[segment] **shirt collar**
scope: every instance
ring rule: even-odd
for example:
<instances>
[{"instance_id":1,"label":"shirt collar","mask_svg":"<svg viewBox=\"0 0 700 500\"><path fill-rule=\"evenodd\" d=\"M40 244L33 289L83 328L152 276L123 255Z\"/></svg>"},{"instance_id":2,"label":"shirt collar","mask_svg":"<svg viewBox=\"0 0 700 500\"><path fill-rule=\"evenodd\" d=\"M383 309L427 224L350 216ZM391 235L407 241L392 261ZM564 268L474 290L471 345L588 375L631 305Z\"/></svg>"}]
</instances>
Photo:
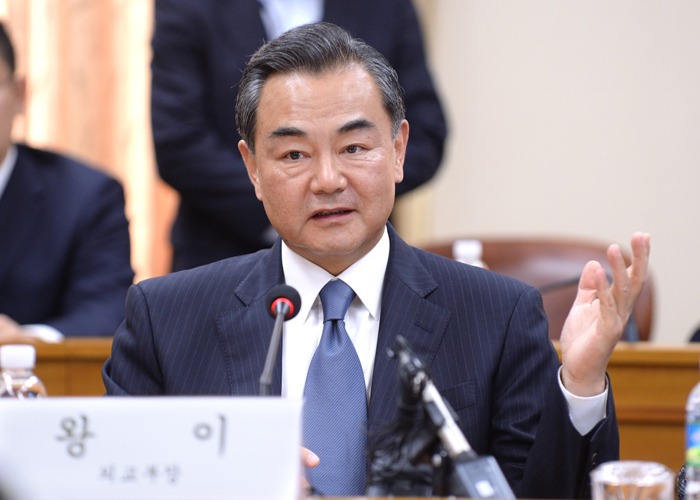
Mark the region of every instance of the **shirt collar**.
<instances>
[{"instance_id":1,"label":"shirt collar","mask_svg":"<svg viewBox=\"0 0 700 500\"><path fill-rule=\"evenodd\" d=\"M17 157L17 147L13 144L11 144L6 155L4 159L0 165L0 197L1 197L5 189L11 175L14 169Z\"/></svg>"},{"instance_id":2,"label":"shirt collar","mask_svg":"<svg viewBox=\"0 0 700 500\"><path fill-rule=\"evenodd\" d=\"M385 225L383 234L378 243L363 257L337 276L354 290L357 296L375 320L379 317L384 278L389 257L390 243L387 230ZM302 301L299 317L305 323L318 296L320 291L327 282L335 278L334 276L315 264L297 254L282 241L281 253L283 270L286 284L296 288L301 297Z\"/></svg>"},{"instance_id":3,"label":"shirt collar","mask_svg":"<svg viewBox=\"0 0 700 500\"><path fill-rule=\"evenodd\" d=\"M258 0L259 4L263 7L260 11L260 16L269 40L275 39L288 30L306 24L318 22L323 19L324 0Z\"/></svg>"}]
</instances>

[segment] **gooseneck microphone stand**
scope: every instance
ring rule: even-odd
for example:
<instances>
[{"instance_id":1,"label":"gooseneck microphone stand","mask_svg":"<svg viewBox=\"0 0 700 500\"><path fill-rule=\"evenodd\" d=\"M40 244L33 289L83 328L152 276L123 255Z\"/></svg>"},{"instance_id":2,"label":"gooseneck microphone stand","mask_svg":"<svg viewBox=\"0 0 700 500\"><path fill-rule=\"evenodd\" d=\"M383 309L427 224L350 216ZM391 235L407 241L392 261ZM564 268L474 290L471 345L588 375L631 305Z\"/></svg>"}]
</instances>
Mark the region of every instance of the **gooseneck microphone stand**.
<instances>
[{"instance_id":1,"label":"gooseneck microphone stand","mask_svg":"<svg viewBox=\"0 0 700 500\"><path fill-rule=\"evenodd\" d=\"M471 447L457 424L458 417L436 388L431 378L428 367L412 352L403 336L397 336L395 345L389 352L389 357L398 360L402 394L395 422L371 454L371 464L368 496L453 496L474 498L515 499L514 495L495 459L491 456L479 457ZM419 426L413 425L418 420Z\"/></svg>"},{"instance_id":2,"label":"gooseneck microphone stand","mask_svg":"<svg viewBox=\"0 0 700 500\"><path fill-rule=\"evenodd\" d=\"M276 286L269 291L265 298L265 306L269 313L275 320L270 342L267 353L265 364L259 380L259 396L267 396L271 394L272 378L273 372L282 335L284 321L291 319L297 315L301 306L301 299L298 293L293 287L284 284Z\"/></svg>"}]
</instances>

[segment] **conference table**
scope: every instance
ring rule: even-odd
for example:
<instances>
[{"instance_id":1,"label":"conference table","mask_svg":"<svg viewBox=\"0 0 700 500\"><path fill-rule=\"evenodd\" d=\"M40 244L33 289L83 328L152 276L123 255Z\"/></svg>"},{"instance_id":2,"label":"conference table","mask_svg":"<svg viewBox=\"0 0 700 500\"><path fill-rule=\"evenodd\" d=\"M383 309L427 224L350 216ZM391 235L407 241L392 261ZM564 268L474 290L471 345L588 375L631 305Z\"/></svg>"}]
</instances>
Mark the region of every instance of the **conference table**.
<instances>
[{"instance_id":1,"label":"conference table","mask_svg":"<svg viewBox=\"0 0 700 500\"><path fill-rule=\"evenodd\" d=\"M700 357L700 345L667 345L643 342L623 343L617 346L611 358L608 369L611 379L620 431L622 459L651 460L661 462L676 472L684 462L684 408L686 399L691 389L700 379L699 363ZM36 373L44 382L50 396L100 396L105 392L101 377L101 368L111 351L111 338L70 338L59 344L35 343L37 350L37 362Z\"/></svg>"},{"instance_id":2,"label":"conference table","mask_svg":"<svg viewBox=\"0 0 700 500\"><path fill-rule=\"evenodd\" d=\"M49 396L102 396L106 392L101 376L101 369L111 352L112 337L103 338L66 338L63 342L54 344L39 342L30 342L36 347L37 359L35 373L42 381L46 387Z\"/></svg>"}]
</instances>

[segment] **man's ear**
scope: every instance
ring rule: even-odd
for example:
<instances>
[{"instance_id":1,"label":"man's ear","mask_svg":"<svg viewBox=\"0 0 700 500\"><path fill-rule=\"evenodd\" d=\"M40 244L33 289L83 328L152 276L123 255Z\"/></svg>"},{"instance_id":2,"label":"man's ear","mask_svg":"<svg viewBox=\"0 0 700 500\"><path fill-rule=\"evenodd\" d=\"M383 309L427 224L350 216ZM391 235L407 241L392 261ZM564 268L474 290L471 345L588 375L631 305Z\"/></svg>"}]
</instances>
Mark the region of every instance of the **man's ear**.
<instances>
[{"instance_id":1,"label":"man's ear","mask_svg":"<svg viewBox=\"0 0 700 500\"><path fill-rule=\"evenodd\" d=\"M238 147L247 169L248 175L255 189L256 197L262 202L262 195L260 187L257 164L255 157L253 153L244 140L239 140Z\"/></svg>"},{"instance_id":2,"label":"man's ear","mask_svg":"<svg viewBox=\"0 0 700 500\"><path fill-rule=\"evenodd\" d=\"M408 138L409 136L409 123L405 119L401 122L399 131L394 140L394 150L395 158L394 173L395 183L400 183L403 179L404 174L403 169L405 158Z\"/></svg>"}]
</instances>

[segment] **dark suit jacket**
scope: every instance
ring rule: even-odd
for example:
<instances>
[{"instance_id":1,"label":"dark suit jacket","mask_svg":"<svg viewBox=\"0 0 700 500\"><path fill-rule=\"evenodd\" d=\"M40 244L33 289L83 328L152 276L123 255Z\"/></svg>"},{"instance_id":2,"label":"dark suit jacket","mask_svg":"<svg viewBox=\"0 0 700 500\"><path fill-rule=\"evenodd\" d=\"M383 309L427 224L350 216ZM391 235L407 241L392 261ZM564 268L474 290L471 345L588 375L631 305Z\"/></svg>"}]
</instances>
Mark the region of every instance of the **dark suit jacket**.
<instances>
[{"instance_id":1,"label":"dark suit jacket","mask_svg":"<svg viewBox=\"0 0 700 500\"><path fill-rule=\"evenodd\" d=\"M270 247L275 236L263 236L269 224L262 205L256 198L237 147L240 138L235 123L235 102L242 73L250 57L262 44L266 36L259 13L260 5L256 0L157 0L155 4L155 29L153 38L152 83L152 125L158 169L162 178L179 192L181 200L178 216L172 230L174 253L173 270L179 270ZM404 181L397 186L397 195L412 189L432 178L440 163L446 131L445 120L425 63L421 36L415 12L409 0L325 0L324 20L342 26L384 54L398 73L405 95L410 131Z\"/></svg>"},{"instance_id":2,"label":"dark suit jacket","mask_svg":"<svg viewBox=\"0 0 700 500\"><path fill-rule=\"evenodd\" d=\"M15 167L0 201L0 311L21 324L48 324L68 336L112 336L123 317L126 293L133 279L130 263L130 248L128 226L124 213L124 198L122 189L118 182L99 172L62 156L18 145L18 155Z\"/></svg>"},{"instance_id":3,"label":"dark suit jacket","mask_svg":"<svg viewBox=\"0 0 700 500\"><path fill-rule=\"evenodd\" d=\"M376 423L392 419L398 395L397 365L383 355L399 332L406 337L416 353L431 366L436 385L458 413L463 432L478 453L495 455L517 495L526 498L570 498L587 495L589 469L599 461L617 459L619 444L612 395L609 399L607 418L584 438L571 426L568 409L556 379L558 359L549 338L540 296L534 288L493 272L467 266L406 245L390 227L391 250L384 285L378 345L369 408L369 420ZM115 336L112 355L104 367L103 377L108 394L156 394L179 395L216 394L255 395L273 323L263 303L267 291L283 281L279 243L272 249L143 282L131 288L127 301L127 317ZM279 354L272 391L281 392L281 358Z\"/></svg>"}]
</instances>

